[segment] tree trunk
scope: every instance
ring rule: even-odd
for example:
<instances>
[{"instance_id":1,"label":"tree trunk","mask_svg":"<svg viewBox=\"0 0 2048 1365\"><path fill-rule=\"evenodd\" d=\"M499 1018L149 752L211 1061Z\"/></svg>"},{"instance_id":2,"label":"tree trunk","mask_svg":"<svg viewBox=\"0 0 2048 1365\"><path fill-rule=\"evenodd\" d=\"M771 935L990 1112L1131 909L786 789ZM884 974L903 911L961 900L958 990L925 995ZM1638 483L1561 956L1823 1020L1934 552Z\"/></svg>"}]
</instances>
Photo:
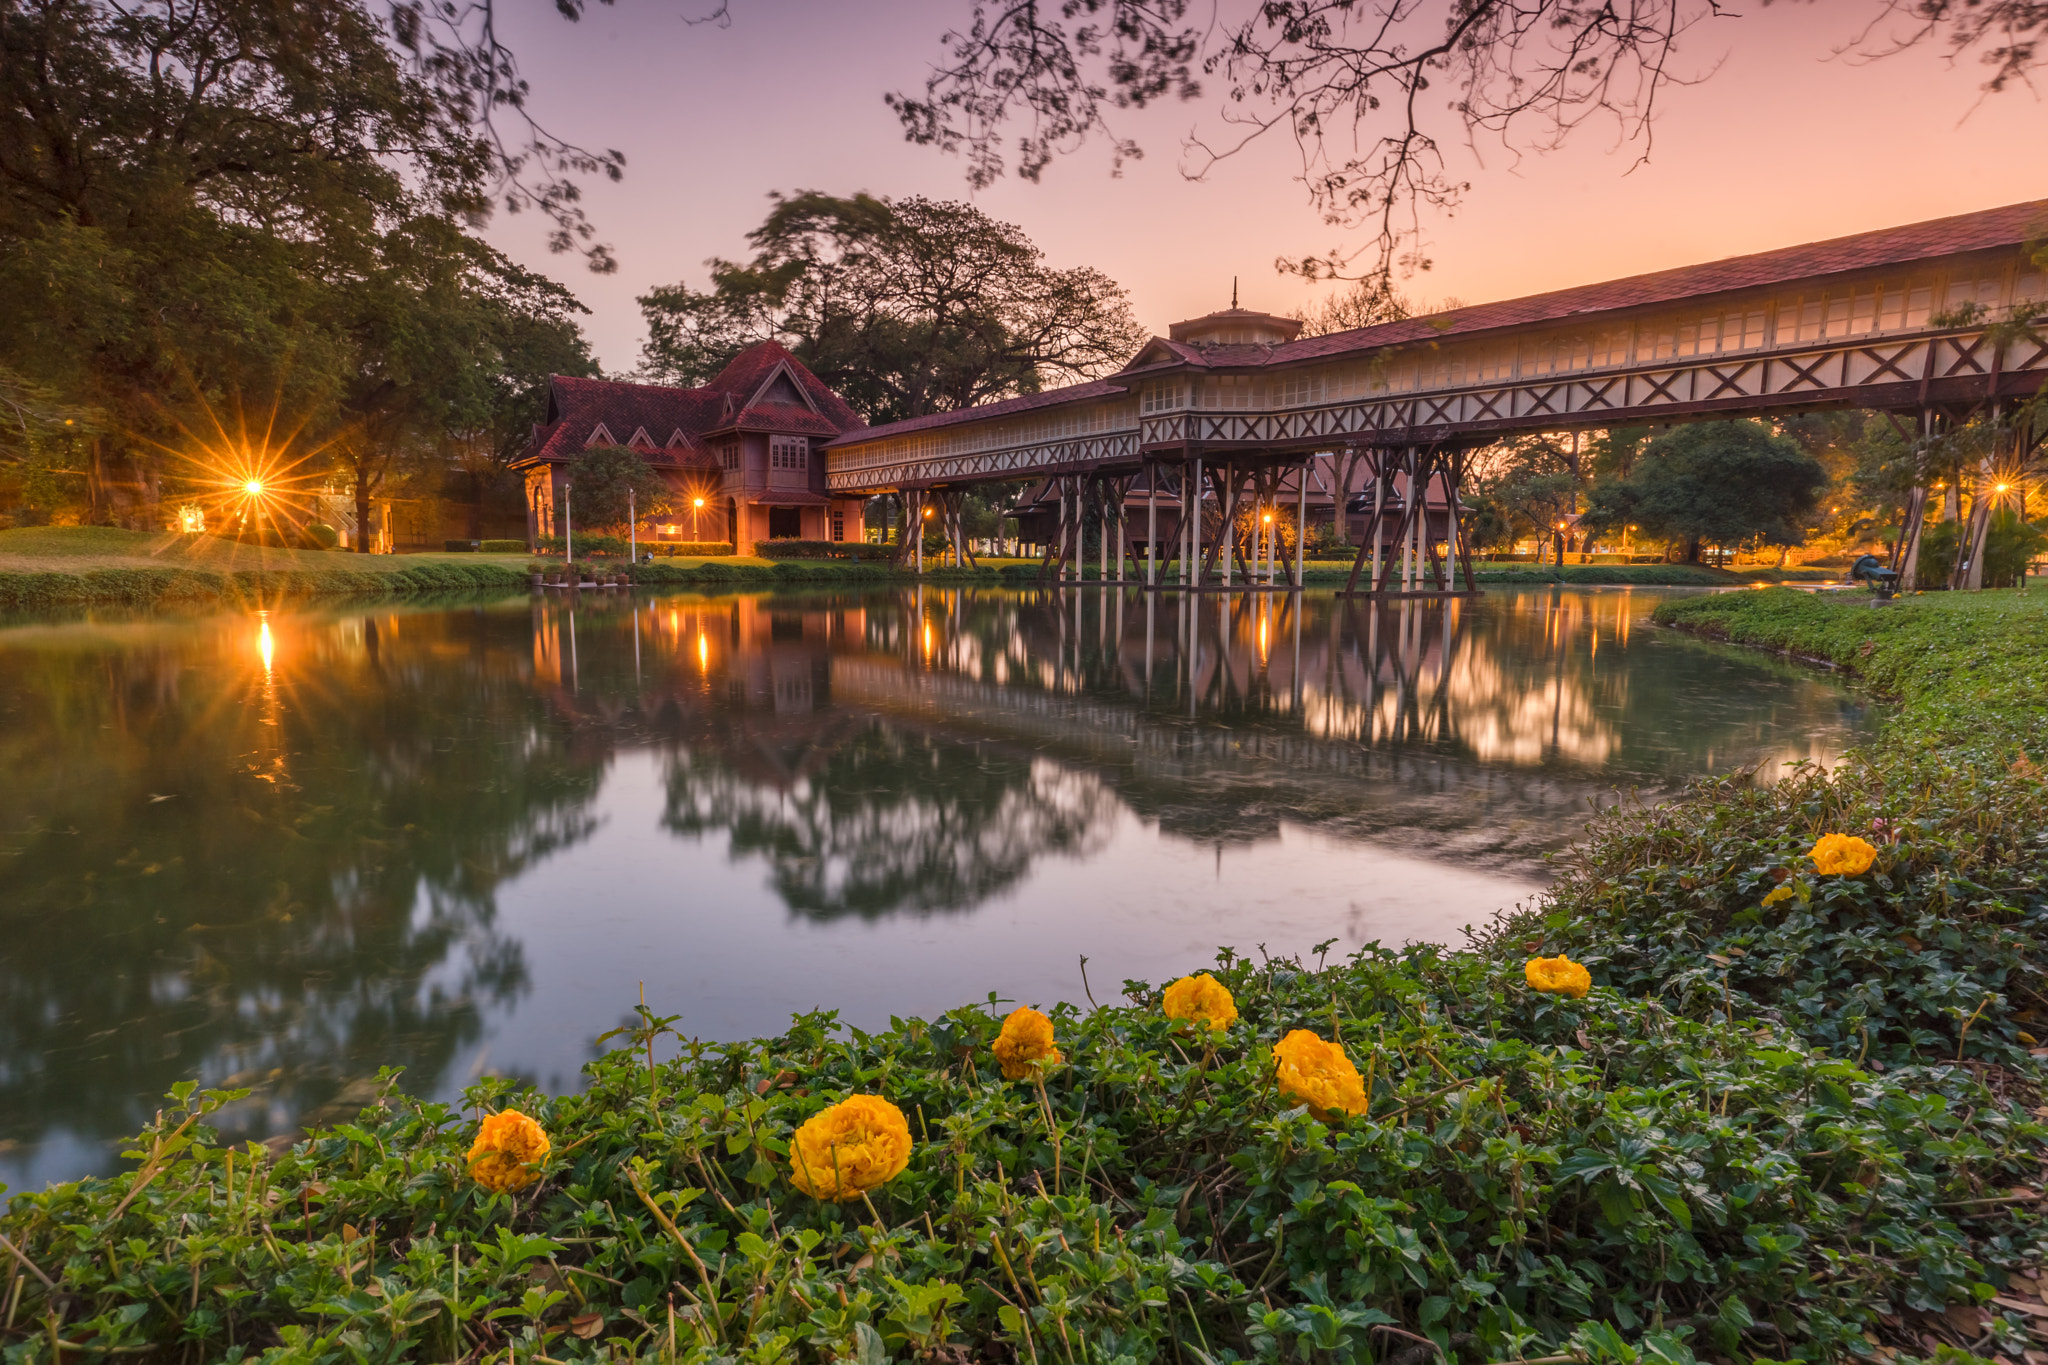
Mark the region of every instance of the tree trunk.
<instances>
[{"instance_id":1,"label":"tree trunk","mask_svg":"<svg viewBox=\"0 0 2048 1365\"><path fill-rule=\"evenodd\" d=\"M1699 537L1689 537L1686 541L1686 557L1685 562L1689 564L1697 564L1701 562L1703 545Z\"/></svg>"}]
</instances>

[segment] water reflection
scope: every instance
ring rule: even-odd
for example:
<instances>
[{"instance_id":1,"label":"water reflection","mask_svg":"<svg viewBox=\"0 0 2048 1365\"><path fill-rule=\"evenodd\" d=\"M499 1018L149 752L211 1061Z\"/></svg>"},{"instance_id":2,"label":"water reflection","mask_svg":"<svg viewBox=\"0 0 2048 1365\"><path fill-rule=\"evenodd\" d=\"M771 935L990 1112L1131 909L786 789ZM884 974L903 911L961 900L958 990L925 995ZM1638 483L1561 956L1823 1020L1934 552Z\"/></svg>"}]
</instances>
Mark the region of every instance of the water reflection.
<instances>
[{"instance_id":1,"label":"water reflection","mask_svg":"<svg viewBox=\"0 0 2048 1365\"><path fill-rule=\"evenodd\" d=\"M447 1094L484 1069L519 1071L563 1087L638 980L709 1036L770 1031L793 1008L836 1005L863 1024L1000 989L1037 1000L1078 995L1074 955L1097 956L1106 979L1176 970L1217 943L1443 935L1539 885L1542 859L1619 787L1659 794L1704 771L1834 756L1864 722L1856 702L1832 683L1783 664L1646 629L1646 594L1526 592L1450 604L1362 604L1330 595L908 590L869 595L658 597L592 592L442 609L387 608L24 626L0 634L0 884L0 1177L20 1186L108 1164L107 1138L135 1128L174 1080L258 1086L228 1132L261 1138L337 1102L381 1064L404 1065L415 1089Z\"/></svg>"}]
</instances>

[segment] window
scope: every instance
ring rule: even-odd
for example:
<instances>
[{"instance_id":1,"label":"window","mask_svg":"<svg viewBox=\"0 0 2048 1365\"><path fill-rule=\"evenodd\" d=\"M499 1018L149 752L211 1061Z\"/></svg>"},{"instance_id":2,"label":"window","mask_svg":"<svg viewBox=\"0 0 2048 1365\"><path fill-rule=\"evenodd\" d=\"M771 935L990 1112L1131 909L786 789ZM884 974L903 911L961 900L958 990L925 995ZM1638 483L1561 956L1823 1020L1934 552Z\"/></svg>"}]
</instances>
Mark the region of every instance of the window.
<instances>
[{"instance_id":1,"label":"window","mask_svg":"<svg viewBox=\"0 0 2048 1365\"><path fill-rule=\"evenodd\" d=\"M770 441L770 465L772 469L801 470L807 469L808 443L807 438L776 436Z\"/></svg>"},{"instance_id":2,"label":"window","mask_svg":"<svg viewBox=\"0 0 2048 1365\"><path fill-rule=\"evenodd\" d=\"M720 457L723 468L729 471L737 471L741 468L740 455L740 444L736 440L722 443L720 449Z\"/></svg>"},{"instance_id":3,"label":"window","mask_svg":"<svg viewBox=\"0 0 2048 1365\"><path fill-rule=\"evenodd\" d=\"M831 518L831 539L835 542L845 541L845 523L843 510L834 509Z\"/></svg>"},{"instance_id":4,"label":"window","mask_svg":"<svg viewBox=\"0 0 2048 1365\"><path fill-rule=\"evenodd\" d=\"M1148 385L1144 390L1141 399L1141 411L1148 414L1173 410L1183 406L1183 389L1178 382Z\"/></svg>"}]
</instances>

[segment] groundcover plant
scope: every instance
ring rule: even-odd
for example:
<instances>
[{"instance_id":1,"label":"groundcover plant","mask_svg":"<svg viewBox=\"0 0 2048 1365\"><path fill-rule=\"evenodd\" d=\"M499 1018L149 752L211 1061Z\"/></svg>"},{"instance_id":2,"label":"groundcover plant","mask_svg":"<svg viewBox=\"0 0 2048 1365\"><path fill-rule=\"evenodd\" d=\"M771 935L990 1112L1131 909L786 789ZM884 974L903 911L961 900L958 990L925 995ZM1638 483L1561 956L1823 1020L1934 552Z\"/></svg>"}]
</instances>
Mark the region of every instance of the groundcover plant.
<instances>
[{"instance_id":1,"label":"groundcover plant","mask_svg":"<svg viewBox=\"0 0 2048 1365\"><path fill-rule=\"evenodd\" d=\"M2048 809L2024 747L2043 729L2038 610L1920 599L1883 611L1756 591L1685 608L1728 635L1781 628L1777 646L1855 657L1898 702L1885 738L1838 776L1711 784L1689 801L1599 820L1544 905L1481 932L1470 949L1367 950L1341 962L1220 952L1205 981L1126 985L1120 1003L1050 1006L1040 1019L996 1001L866 1034L814 1013L774 1040L700 1045L648 1010L573 1096L485 1081L456 1108L407 1099L393 1075L379 1104L282 1152L212 1146L204 1114L224 1097L184 1087L135 1146L132 1172L15 1196L7 1216L6 1359L666 1361L1179 1361L1590 1362L2000 1358L2040 1365L2043 1159L2048 1140L2038 1048Z\"/></svg>"}]
</instances>

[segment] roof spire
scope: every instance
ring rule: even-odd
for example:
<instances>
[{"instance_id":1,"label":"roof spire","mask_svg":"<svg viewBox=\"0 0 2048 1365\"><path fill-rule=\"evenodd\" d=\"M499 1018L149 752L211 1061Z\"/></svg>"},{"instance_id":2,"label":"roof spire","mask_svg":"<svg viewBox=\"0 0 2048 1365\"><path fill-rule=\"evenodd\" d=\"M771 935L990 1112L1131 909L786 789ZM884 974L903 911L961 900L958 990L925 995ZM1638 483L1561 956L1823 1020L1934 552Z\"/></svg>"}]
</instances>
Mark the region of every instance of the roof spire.
<instances>
[{"instance_id":1,"label":"roof spire","mask_svg":"<svg viewBox=\"0 0 2048 1365\"><path fill-rule=\"evenodd\" d=\"M1238 308L1238 277L1233 276L1231 308L1234 310Z\"/></svg>"}]
</instances>

